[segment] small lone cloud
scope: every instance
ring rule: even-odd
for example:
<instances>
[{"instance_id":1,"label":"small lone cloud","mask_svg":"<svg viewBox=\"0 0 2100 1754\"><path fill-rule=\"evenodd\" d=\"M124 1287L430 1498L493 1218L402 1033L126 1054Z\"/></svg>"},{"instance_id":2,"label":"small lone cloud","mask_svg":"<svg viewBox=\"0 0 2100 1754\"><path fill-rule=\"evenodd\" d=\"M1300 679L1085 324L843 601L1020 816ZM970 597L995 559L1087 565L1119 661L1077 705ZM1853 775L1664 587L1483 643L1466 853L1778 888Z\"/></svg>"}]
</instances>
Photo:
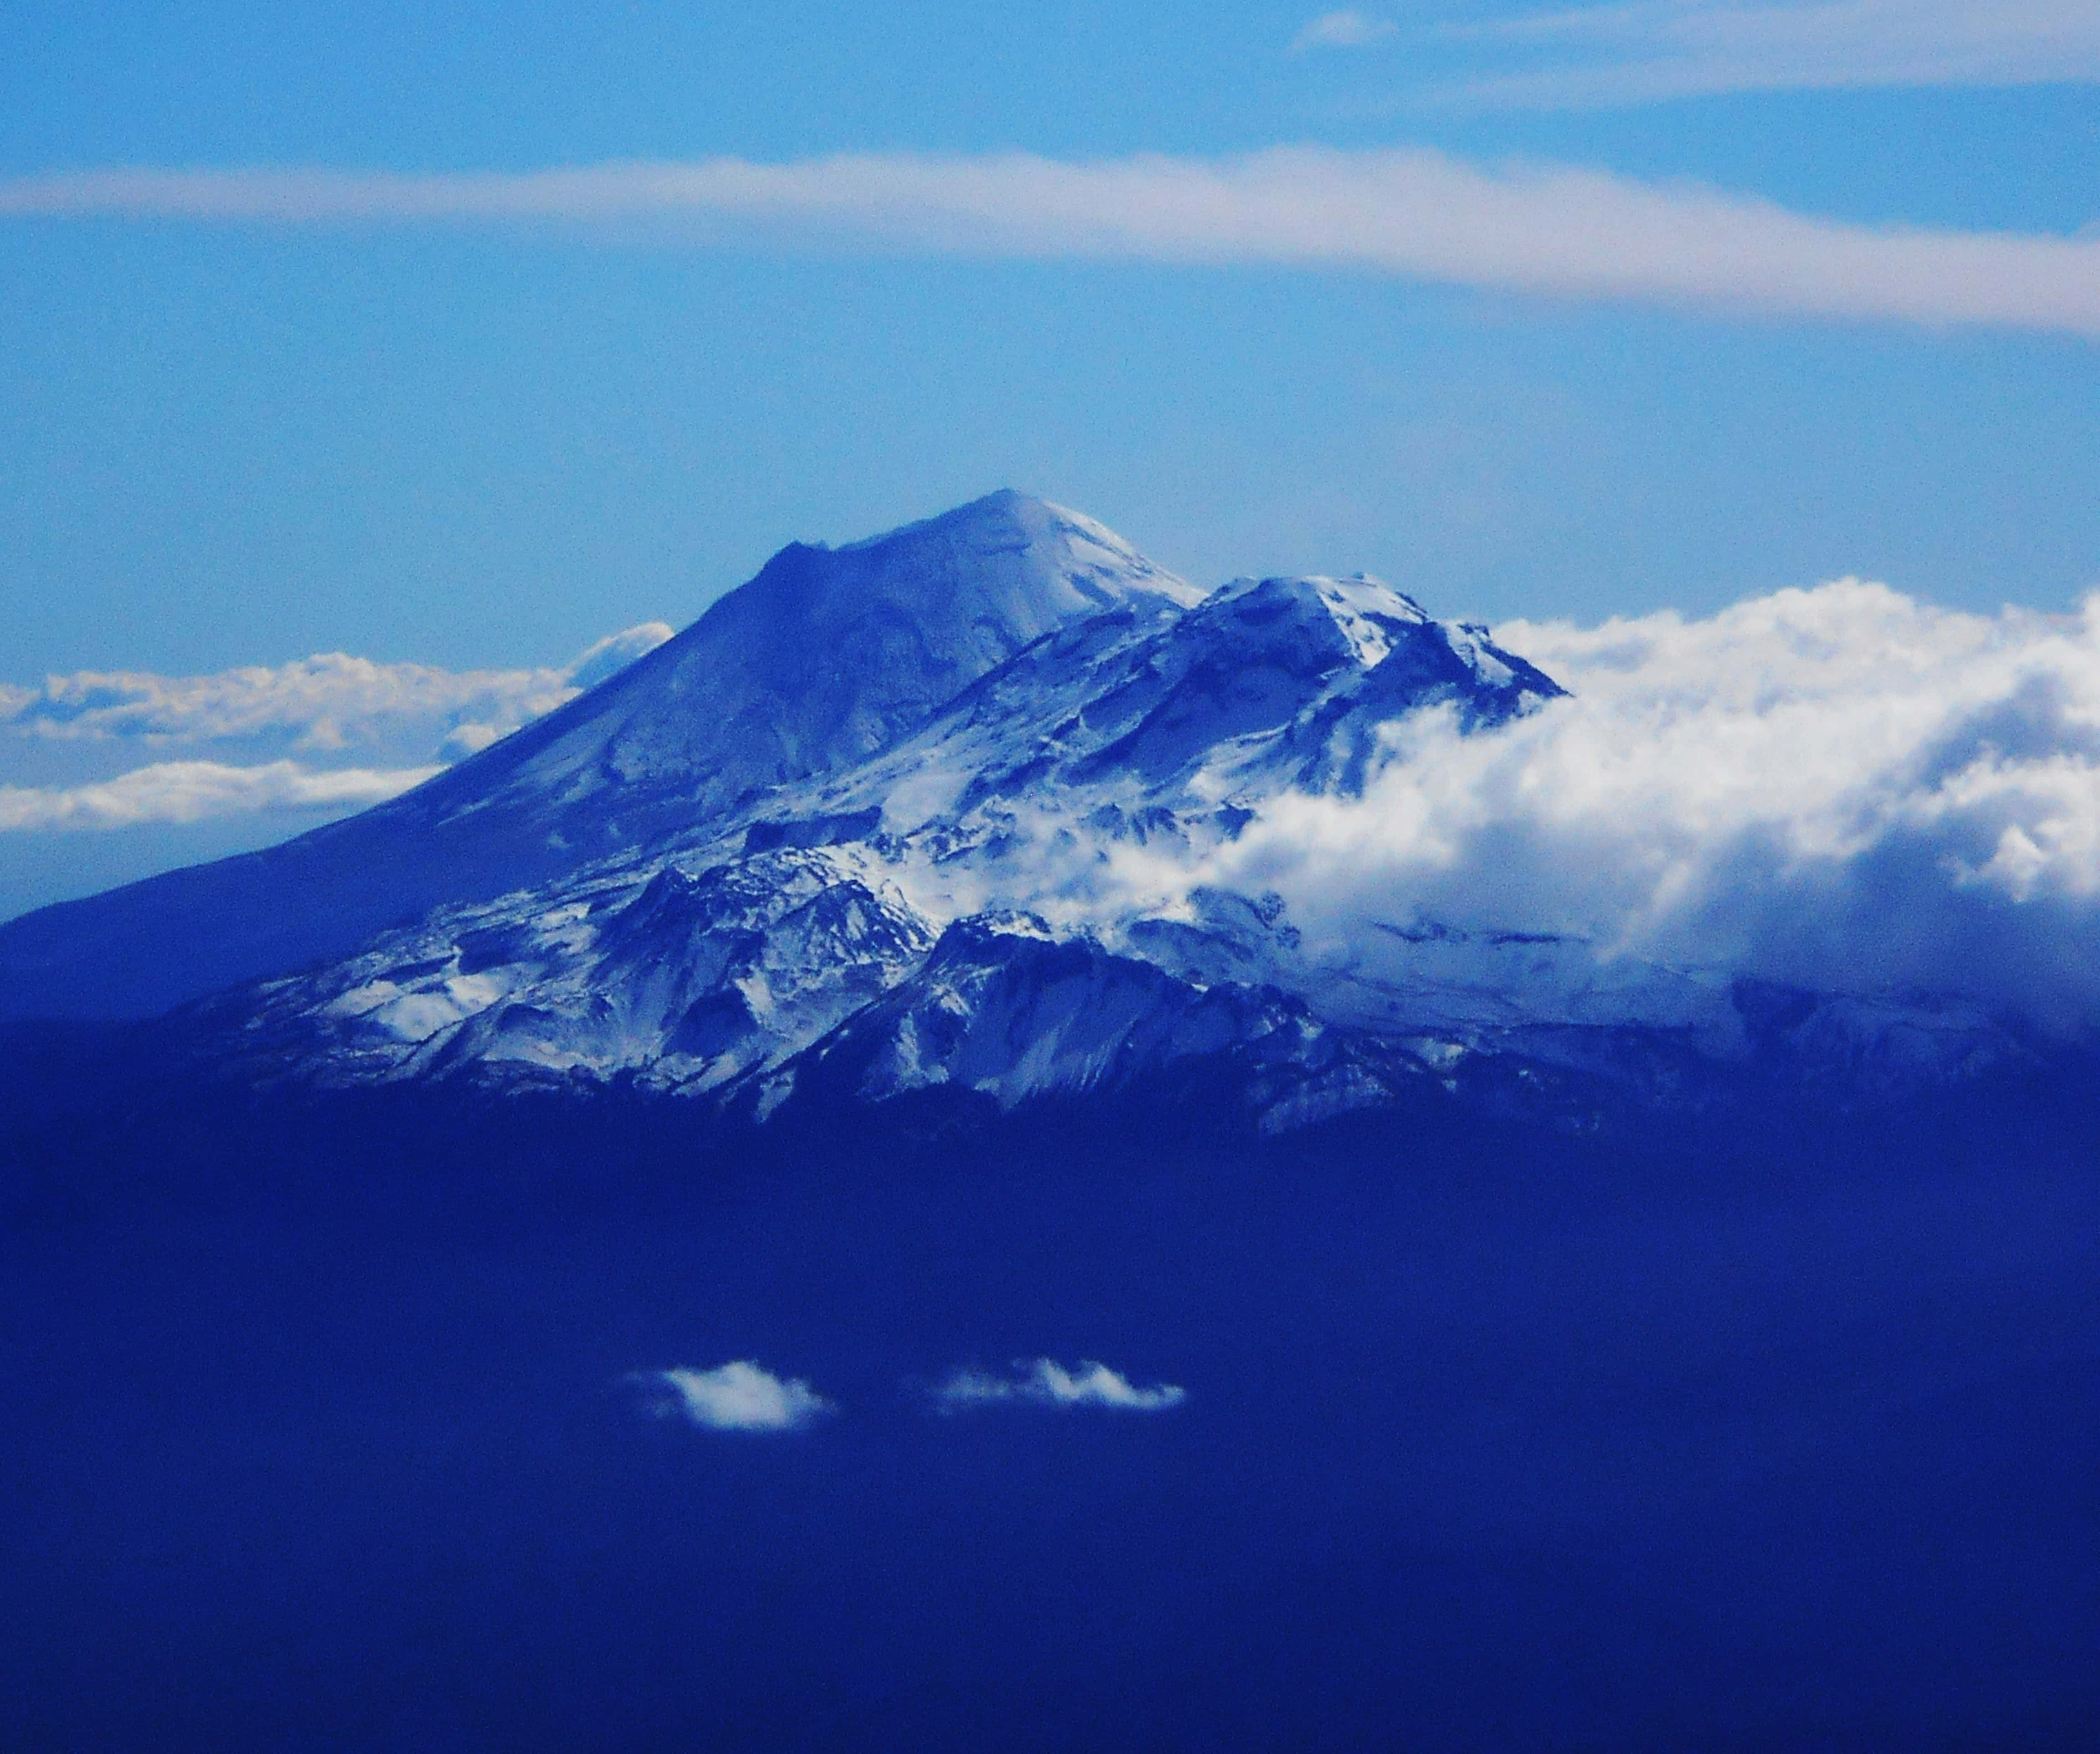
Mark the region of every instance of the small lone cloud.
<instances>
[{"instance_id":1,"label":"small lone cloud","mask_svg":"<svg viewBox=\"0 0 2100 1754\"><path fill-rule=\"evenodd\" d=\"M1374 46L1398 34L1398 26L1355 9L1327 12L1307 23L1291 43L1293 53L1302 53L1315 49L1359 48Z\"/></svg>"},{"instance_id":2,"label":"small lone cloud","mask_svg":"<svg viewBox=\"0 0 2100 1754\"><path fill-rule=\"evenodd\" d=\"M598 641L572 660L563 674L568 687L580 691L595 687L673 638L676 630L666 623L654 621L633 626Z\"/></svg>"},{"instance_id":3,"label":"small lone cloud","mask_svg":"<svg viewBox=\"0 0 2100 1754\"><path fill-rule=\"evenodd\" d=\"M1015 1361L1012 1375L1000 1376L975 1370L959 1370L933 1393L934 1403L943 1412L996 1403L1024 1403L1061 1408L1089 1407L1131 1412L1160 1412L1180 1404L1187 1397L1182 1386L1164 1384L1140 1388L1116 1371L1097 1361L1083 1361L1074 1372L1048 1358Z\"/></svg>"},{"instance_id":4,"label":"small lone cloud","mask_svg":"<svg viewBox=\"0 0 2100 1754\"><path fill-rule=\"evenodd\" d=\"M454 758L476 753L498 741L505 733L501 727L481 723L466 722L455 726L440 744L440 754Z\"/></svg>"},{"instance_id":5,"label":"small lone cloud","mask_svg":"<svg viewBox=\"0 0 2100 1754\"><path fill-rule=\"evenodd\" d=\"M650 1409L660 1417L681 1416L710 1429L771 1432L799 1429L836 1411L834 1405L801 1378L779 1378L752 1360L733 1361L709 1370L679 1367L637 1373L634 1379L656 1391Z\"/></svg>"}]
</instances>

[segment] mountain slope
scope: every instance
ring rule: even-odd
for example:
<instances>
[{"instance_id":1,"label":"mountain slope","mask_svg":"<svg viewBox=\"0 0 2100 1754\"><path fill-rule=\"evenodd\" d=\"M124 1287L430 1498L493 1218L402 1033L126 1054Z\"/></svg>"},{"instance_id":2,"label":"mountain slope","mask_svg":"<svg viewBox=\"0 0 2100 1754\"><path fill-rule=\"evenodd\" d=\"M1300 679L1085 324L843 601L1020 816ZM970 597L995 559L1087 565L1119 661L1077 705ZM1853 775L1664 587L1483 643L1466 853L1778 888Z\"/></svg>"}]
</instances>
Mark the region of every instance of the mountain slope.
<instances>
[{"instance_id":1,"label":"mountain slope","mask_svg":"<svg viewBox=\"0 0 2100 1754\"><path fill-rule=\"evenodd\" d=\"M1171 614L1200 596L1089 519L1008 491L924 523L836 550L793 544L675 638L570 705L390 803L267 850L163 876L0 925L0 1016L142 1017L234 983L336 956L438 905L500 895L711 817L776 786L860 760L911 730L969 682L1047 633L1109 609Z\"/></svg>"},{"instance_id":2,"label":"mountain slope","mask_svg":"<svg viewBox=\"0 0 2100 1754\"><path fill-rule=\"evenodd\" d=\"M1231 1051L1299 1063L1273 1084L1276 1101L1335 1061L1325 1028L1541 1022L1521 1001L1376 985L1309 962L1273 906L1202 890L1185 908L1103 882L1099 868L1121 847L1145 846L1171 863L1221 846L1278 793L1357 784L1381 726L1413 711L1449 709L1463 726L1489 730L1561 694L1555 683L1473 630L1444 626L1389 586L1366 578L1235 581L1189 609L1123 591L1089 617L1048 632L967 687L912 733L859 763L685 811L682 827L573 873L486 904L454 903L326 969L232 996L212 1014L238 1023L232 1049L258 1077L290 1066L324 1080L435 1077L636 1079L653 1089L752 1098L761 1114L797 1089L876 1098L934 1083L977 1090L1000 1099L1115 1084L1180 1058ZM606 788L610 807L648 782L641 774ZM844 1064L887 1067L840 1081Z\"/></svg>"},{"instance_id":3,"label":"mountain slope","mask_svg":"<svg viewBox=\"0 0 2100 1754\"><path fill-rule=\"evenodd\" d=\"M1285 789L1358 789L1379 727L1427 707L1450 707L1467 729L1491 729L1565 692L1525 661L1495 647L1480 630L1437 623L1410 599L1377 580L1299 577L1231 581L1184 616L1163 619L1122 608L1061 630L978 680L915 735L862 767L842 772L819 793L829 810L880 806L893 828L916 827L919 815L1058 797L1070 809L1088 792L1096 807L1207 807L1227 797L1251 802Z\"/></svg>"},{"instance_id":4,"label":"mountain slope","mask_svg":"<svg viewBox=\"0 0 2100 1754\"><path fill-rule=\"evenodd\" d=\"M227 996L205 1023L250 1076L334 1082L435 1079L588 1086L627 1080L768 1116L784 1102L877 1100L936 1086L999 1102L1118 1088L1198 1058L1227 1063L1265 1127L1392 1102L1406 1089L1508 1081L1518 1067L1677 1096L1712 1079L1836 1071L1829 1045L1864 1035L1865 1064L1901 1037L1888 1088L2001 1064L2014 1046L1976 1012L1789 999L1784 1031L1722 970L1677 970L1597 954L1581 939L1392 924L1378 947L1308 952L1277 898L1213 887L1202 873L1263 811L1293 796L1358 788L1396 718L1434 710L1482 735L1560 696L1558 686L1473 630L1445 626L1375 580L1241 580L1180 614L1123 605L1043 638L973 683L915 733L856 767L779 788L567 877L484 904L449 906L329 968Z\"/></svg>"}]
</instances>

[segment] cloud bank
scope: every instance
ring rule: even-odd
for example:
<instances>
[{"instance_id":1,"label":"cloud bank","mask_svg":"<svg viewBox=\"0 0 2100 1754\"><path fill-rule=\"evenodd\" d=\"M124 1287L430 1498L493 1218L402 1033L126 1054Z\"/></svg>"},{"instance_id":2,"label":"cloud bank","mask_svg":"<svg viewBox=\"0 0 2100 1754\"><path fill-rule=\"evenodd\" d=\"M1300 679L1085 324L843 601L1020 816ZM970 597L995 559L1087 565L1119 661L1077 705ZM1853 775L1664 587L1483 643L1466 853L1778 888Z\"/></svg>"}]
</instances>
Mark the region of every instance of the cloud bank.
<instances>
[{"instance_id":1,"label":"cloud bank","mask_svg":"<svg viewBox=\"0 0 2100 1754\"><path fill-rule=\"evenodd\" d=\"M1016 1361L1012 1374L1003 1376L973 1370L957 1371L933 1392L936 1406L946 1412L992 1404L1030 1404L1061 1409L1096 1408L1127 1412L1159 1412L1178 1406L1186 1399L1185 1390L1176 1385L1137 1387L1118 1372L1096 1361L1083 1361L1074 1372L1048 1358Z\"/></svg>"},{"instance_id":2,"label":"cloud bank","mask_svg":"<svg viewBox=\"0 0 2100 1754\"><path fill-rule=\"evenodd\" d=\"M637 1380L662 1391L651 1406L660 1416L680 1416L709 1429L775 1433L805 1428L836 1410L804 1379L778 1377L751 1360L731 1362L707 1371L682 1367L639 1373Z\"/></svg>"},{"instance_id":3,"label":"cloud bank","mask_svg":"<svg viewBox=\"0 0 2100 1754\"><path fill-rule=\"evenodd\" d=\"M1485 166L1426 149L1352 151L1285 146L1235 157L1144 157L1075 162L1018 153L977 157L862 153L770 164L727 158L492 174L404 175L316 170L110 170L0 179L0 216L108 216L249 224L528 224L620 238L884 250L984 257L1119 260L1368 272L1528 294L1819 317L2019 328L2100 335L2100 238L1856 224L1798 213L1753 197L1548 164Z\"/></svg>"},{"instance_id":4,"label":"cloud bank","mask_svg":"<svg viewBox=\"0 0 2100 1754\"><path fill-rule=\"evenodd\" d=\"M386 800L578 695L672 636L668 625L650 622L600 640L562 668L456 672L417 664L386 665L339 653L199 677L169 677L143 671L88 672L48 678L38 687L0 686L0 831L113 828L150 823L186 823L251 811L355 809ZM136 760L138 750L196 749L199 758L152 761L83 784L39 787L4 783L7 762L28 752L20 738L77 745L76 753L117 762Z\"/></svg>"},{"instance_id":5,"label":"cloud bank","mask_svg":"<svg viewBox=\"0 0 2100 1754\"><path fill-rule=\"evenodd\" d=\"M1996 86L2100 81L2100 10L2080 0L2005 0L1986 6L1972 0L1819 0L1793 4L1701 3L1701 0L1637 0L1637 3L1582 7L1462 28L1448 33L1513 48L1600 52L1604 59L1485 79L1466 88L1474 99L1539 108L1600 106L1740 91L1932 86Z\"/></svg>"},{"instance_id":6,"label":"cloud bank","mask_svg":"<svg viewBox=\"0 0 2100 1754\"><path fill-rule=\"evenodd\" d=\"M2100 1015L2100 593L2070 616L2010 609L1988 616L1931 607L1880 585L1851 581L1781 591L1693 621L1670 612L1586 628L1564 623L1511 623L1495 636L1568 685L1573 695L1497 731L1462 736L1447 713L1429 712L1388 727L1388 762L1359 798L1286 795L1197 877L1246 893L1278 892L1317 957L1378 974L1421 963L1426 923L1473 934L1552 932L1581 940L1601 970L1631 958L1737 970L1824 988L1873 992L1908 987L1977 994L2048 1027L2080 1028Z\"/></svg>"}]
</instances>

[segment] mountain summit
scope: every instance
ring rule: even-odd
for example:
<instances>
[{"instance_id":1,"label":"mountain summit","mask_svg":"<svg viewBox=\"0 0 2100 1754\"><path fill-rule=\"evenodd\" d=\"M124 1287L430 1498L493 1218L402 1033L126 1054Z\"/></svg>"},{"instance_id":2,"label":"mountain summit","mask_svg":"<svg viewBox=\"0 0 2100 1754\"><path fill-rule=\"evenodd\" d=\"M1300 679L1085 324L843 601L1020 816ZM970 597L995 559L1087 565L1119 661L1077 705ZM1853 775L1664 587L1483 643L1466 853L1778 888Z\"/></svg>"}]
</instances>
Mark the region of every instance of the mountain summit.
<instances>
[{"instance_id":1,"label":"mountain summit","mask_svg":"<svg viewBox=\"0 0 2100 1754\"><path fill-rule=\"evenodd\" d=\"M1178 613L1202 595L1087 517L1004 490L929 520L838 549L792 543L668 643L564 707L395 801L277 847L161 876L0 925L0 1016L143 1017L240 981L346 952L375 931L412 920L436 904L492 897L693 825L776 787L862 759L909 732L967 685L1046 633L1112 609L1145 617Z\"/></svg>"},{"instance_id":2,"label":"mountain summit","mask_svg":"<svg viewBox=\"0 0 2100 1754\"><path fill-rule=\"evenodd\" d=\"M967 685L1052 630L1114 610L1157 620L1200 602L1200 590L1155 567L1110 531L1076 513L1004 490L934 519L840 548L792 543L677 636L579 700L365 819L437 830L470 821L477 841L506 843L516 875L552 846L571 864L581 856L622 850L736 808L770 789L859 762L915 730Z\"/></svg>"}]
</instances>

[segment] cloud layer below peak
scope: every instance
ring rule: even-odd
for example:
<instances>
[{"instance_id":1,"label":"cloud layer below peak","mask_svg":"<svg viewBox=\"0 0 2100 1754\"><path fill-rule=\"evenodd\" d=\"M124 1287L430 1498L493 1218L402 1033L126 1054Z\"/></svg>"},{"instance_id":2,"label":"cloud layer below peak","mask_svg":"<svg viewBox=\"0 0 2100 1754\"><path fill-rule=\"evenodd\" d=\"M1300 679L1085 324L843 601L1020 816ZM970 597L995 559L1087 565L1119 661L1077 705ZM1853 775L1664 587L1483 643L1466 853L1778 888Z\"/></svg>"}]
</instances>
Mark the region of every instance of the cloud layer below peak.
<instances>
[{"instance_id":1,"label":"cloud layer below peak","mask_svg":"<svg viewBox=\"0 0 2100 1754\"><path fill-rule=\"evenodd\" d=\"M649 622L598 641L563 667L457 672L415 663L386 664L335 652L275 666L249 666L204 676L171 677L142 671L86 672L46 678L41 686L0 686L0 776L36 754L60 752L92 775L71 784L0 784L0 831L126 828L267 811L347 811L385 801L580 694L672 635L668 625ZM143 751L165 758L140 762Z\"/></svg>"},{"instance_id":2,"label":"cloud layer below peak","mask_svg":"<svg viewBox=\"0 0 2100 1754\"><path fill-rule=\"evenodd\" d=\"M1586 628L1563 623L1505 624L1496 637L1566 684L1572 694L1496 731L1462 735L1447 712L1432 710L1388 727L1388 759L1359 797L1286 794L1199 870L1130 868L1127 879L1169 895L1195 882L1282 897L1317 959L1381 978L1416 979L1498 944L1485 975L1520 1002L1528 970L1560 958L1556 980L1587 984L1607 1010L1612 983L1685 970L1688 1020L1710 983L1740 973L1822 990L1968 993L2049 1029L2088 1029L2100 1012L2100 594L2069 616L2008 609L1990 616L1936 608L1877 584L1848 580L1755 599L1699 621L1666 612Z\"/></svg>"},{"instance_id":3,"label":"cloud layer below peak","mask_svg":"<svg viewBox=\"0 0 2100 1754\"><path fill-rule=\"evenodd\" d=\"M1030 155L851 154L769 164L726 157L682 162L620 163L513 174L409 175L320 170L113 170L0 179L0 217L112 216L247 224L490 224L546 227L624 239L851 248L986 257L1121 260L1368 272L1528 294L1829 318L2001 326L2100 335L2100 238L1856 224L1797 213L1757 197L1550 164L1480 165L1425 148L1350 151L1299 145L1216 159L1157 154L1080 162Z\"/></svg>"}]
</instances>

